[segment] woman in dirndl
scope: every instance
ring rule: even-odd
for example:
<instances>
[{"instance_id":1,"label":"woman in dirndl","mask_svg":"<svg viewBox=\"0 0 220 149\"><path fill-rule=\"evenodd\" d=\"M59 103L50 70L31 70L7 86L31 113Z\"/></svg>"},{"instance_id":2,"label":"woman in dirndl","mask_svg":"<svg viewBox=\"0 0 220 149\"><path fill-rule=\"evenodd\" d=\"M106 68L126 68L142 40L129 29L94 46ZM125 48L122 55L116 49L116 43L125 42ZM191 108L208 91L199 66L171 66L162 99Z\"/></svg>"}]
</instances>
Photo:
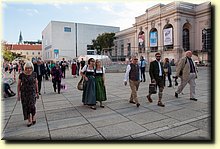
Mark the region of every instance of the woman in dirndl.
<instances>
[{"instance_id":1,"label":"woman in dirndl","mask_svg":"<svg viewBox=\"0 0 220 149\"><path fill-rule=\"evenodd\" d=\"M107 99L106 95L105 80L105 68L101 65L101 61L97 59L95 64L96 66L95 73L96 89L96 101L99 101L100 103L100 107L103 108L104 108L104 106L102 102L102 101L106 101Z\"/></svg>"},{"instance_id":2,"label":"woman in dirndl","mask_svg":"<svg viewBox=\"0 0 220 149\"><path fill-rule=\"evenodd\" d=\"M86 105L90 106L91 109L96 110L96 91L95 74L95 67L94 69L95 64L95 60L92 58L91 57L88 61L88 65L85 65L82 69L80 73L83 78L84 78L85 82L84 88L83 90L82 101L84 105Z\"/></svg>"}]
</instances>

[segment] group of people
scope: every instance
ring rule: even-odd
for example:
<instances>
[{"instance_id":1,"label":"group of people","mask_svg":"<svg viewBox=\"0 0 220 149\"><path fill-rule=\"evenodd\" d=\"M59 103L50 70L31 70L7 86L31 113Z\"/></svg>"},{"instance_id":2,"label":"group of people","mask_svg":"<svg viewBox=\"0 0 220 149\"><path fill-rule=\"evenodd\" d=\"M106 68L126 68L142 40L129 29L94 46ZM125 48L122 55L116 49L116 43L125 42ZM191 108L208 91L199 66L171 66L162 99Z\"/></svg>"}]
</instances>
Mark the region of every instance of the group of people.
<instances>
[{"instance_id":1,"label":"group of people","mask_svg":"<svg viewBox=\"0 0 220 149\"><path fill-rule=\"evenodd\" d=\"M104 108L103 101L106 101L107 99L106 95L105 80L105 68L101 65L101 61L97 59L97 60L90 58L88 61L88 65L86 65L81 69L80 74L83 78L84 80L84 84L82 97L82 101L84 105L88 105L91 109L96 110L96 104L98 100L100 103L100 107L103 108Z\"/></svg>"},{"instance_id":2,"label":"group of people","mask_svg":"<svg viewBox=\"0 0 220 149\"><path fill-rule=\"evenodd\" d=\"M191 57L192 57L192 53L191 51L187 51L186 56L182 57L176 67L176 76L174 76L175 80L179 77L181 78L181 82L174 94L177 99L179 97L178 96L182 91L188 82L190 86L190 100L197 101L195 97L195 80L197 77L197 70L196 66ZM165 105L162 101L163 92L165 84L165 77L168 76L169 83L168 87L172 87L171 74L171 67L169 63L169 59L167 58L166 57L164 64L161 60L161 54L156 52L155 56L155 60L151 62L150 63L149 70L149 74L151 79L151 83L155 84L156 85L154 86L159 88L158 95L158 100L157 105L161 107L165 107ZM145 70L142 68L140 64L138 64L138 58L134 55L131 60L131 63L127 66L125 75L124 80L124 85L127 85L128 80L131 90L131 94L129 102L136 105L139 108L140 104L137 97L137 93L139 86L139 85L142 80L142 76ZM153 101L151 97L152 93L150 91L149 93L146 97L149 102L152 103ZM140 61L144 61L142 56ZM145 82L145 75L144 77L143 76Z\"/></svg>"},{"instance_id":3,"label":"group of people","mask_svg":"<svg viewBox=\"0 0 220 149\"><path fill-rule=\"evenodd\" d=\"M38 60L33 62L27 61L24 66L24 71L20 73L18 78L17 93L17 100L21 100L23 112L24 120L27 120L27 127L36 124L36 99L40 96L42 78L45 74L45 65L40 58ZM83 104L88 106L95 111L97 102L100 102L100 107L104 109L103 101L107 101L105 82L105 69L102 65L100 60L96 59L90 58L87 65L85 65L85 61L81 62L79 73L84 80L82 99ZM138 88L141 81L146 82L145 73L145 68L147 63L142 56L139 63L137 56L132 56L131 63L127 66L124 81L124 85L127 85L128 80L131 90L131 94L129 102L136 105L138 108L140 105L137 95ZM181 84L175 92L176 99L188 82L190 85L190 100L197 101L195 97L195 79L197 76L197 72L196 67L191 58L192 56L192 52L187 50L186 56L181 59L176 67L176 74L175 78L181 77ZM162 101L163 91L165 84L164 80L166 75L171 73L170 65L167 65L168 61L166 59L165 63L161 62L161 54L156 52L154 61L150 62L149 73L151 80L150 82L154 84L159 87L158 98L157 106L164 107L165 105ZM62 63L52 63L52 68L49 68L52 79L54 90L55 93L58 88L58 94L60 94L61 83L61 79L65 77L65 71L62 70L63 63L65 63L64 58ZM151 92L147 95L147 99L150 103L154 101L151 99ZM169 82L171 79L168 75ZM172 86L171 82L168 87ZM10 91L14 95L16 94Z\"/></svg>"}]
</instances>

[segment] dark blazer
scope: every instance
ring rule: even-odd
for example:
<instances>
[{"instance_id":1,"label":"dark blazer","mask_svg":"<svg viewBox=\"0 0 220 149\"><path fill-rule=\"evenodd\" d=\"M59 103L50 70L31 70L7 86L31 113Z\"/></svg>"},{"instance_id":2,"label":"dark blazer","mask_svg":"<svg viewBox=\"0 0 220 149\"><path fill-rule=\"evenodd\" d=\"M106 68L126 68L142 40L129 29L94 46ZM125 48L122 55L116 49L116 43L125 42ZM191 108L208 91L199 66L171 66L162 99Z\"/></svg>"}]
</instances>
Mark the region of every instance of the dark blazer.
<instances>
[{"instance_id":1,"label":"dark blazer","mask_svg":"<svg viewBox=\"0 0 220 149\"><path fill-rule=\"evenodd\" d=\"M155 60L150 63L149 72L151 79L152 80L153 79L158 80L159 76L159 66L157 61ZM162 71L162 75L164 78L165 73L163 68L163 64L164 63L160 62Z\"/></svg>"},{"instance_id":2,"label":"dark blazer","mask_svg":"<svg viewBox=\"0 0 220 149\"><path fill-rule=\"evenodd\" d=\"M40 66L41 75L42 77L45 73L45 67L42 63ZM36 72L38 77L40 75L38 73L39 73L38 69L38 65L36 64L34 64L34 72Z\"/></svg>"}]
</instances>

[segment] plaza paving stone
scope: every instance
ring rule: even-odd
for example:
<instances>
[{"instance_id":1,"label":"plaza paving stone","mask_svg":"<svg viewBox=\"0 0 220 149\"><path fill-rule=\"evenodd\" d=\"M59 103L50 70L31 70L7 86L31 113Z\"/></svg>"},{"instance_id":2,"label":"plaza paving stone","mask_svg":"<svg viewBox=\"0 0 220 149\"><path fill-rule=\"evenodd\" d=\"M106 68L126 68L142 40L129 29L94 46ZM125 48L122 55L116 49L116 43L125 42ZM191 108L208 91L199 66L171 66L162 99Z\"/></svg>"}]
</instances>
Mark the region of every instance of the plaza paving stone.
<instances>
[{"instance_id":1,"label":"plaza paving stone","mask_svg":"<svg viewBox=\"0 0 220 149\"><path fill-rule=\"evenodd\" d=\"M66 78L61 81L67 85L67 90L61 90L61 94L54 93L51 81L44 81L42 84L41 95L36 104L37 110L37 123L31 127L27 127L22 115L21 102L16 100L16 96L10 98L2 99L1 103L2 109L1 119L2 127L2 140L78 140L91 141L96 140L100 141L117 140L126 141L131 140L135 142L135 140L141 140L145 142L167 140L173 141L180 140L210 140L212 135L211 132L212 125L211 124L211 100L211 95L209 67L199 67L199 76L196 82L196 94L197 102L189 100L189 85L183 90L183 94L180 94L178 99L174 97L174 93L177 88L176 86L169 88L165 86L162 100L166 107L157 107L158 94L152 95L153 103L149 103L146 98L148 91L148 86L150 79L148 72L146 72L147 81L141 83L138 92L138 99L141 107L137 108L135 104L130 104L129 101L131 91L129 85L124 86L123 81L124 77L124 73L106 73L106 78L107 100L103 102L105 108L100 108L97 102L97 110L93 110L82 104L82 91L78 91L76 87L80 77L74 78L70 75L71 71L67 71ZM16 92L16 82L10 87Z\"/></svg>"}]
</instances>

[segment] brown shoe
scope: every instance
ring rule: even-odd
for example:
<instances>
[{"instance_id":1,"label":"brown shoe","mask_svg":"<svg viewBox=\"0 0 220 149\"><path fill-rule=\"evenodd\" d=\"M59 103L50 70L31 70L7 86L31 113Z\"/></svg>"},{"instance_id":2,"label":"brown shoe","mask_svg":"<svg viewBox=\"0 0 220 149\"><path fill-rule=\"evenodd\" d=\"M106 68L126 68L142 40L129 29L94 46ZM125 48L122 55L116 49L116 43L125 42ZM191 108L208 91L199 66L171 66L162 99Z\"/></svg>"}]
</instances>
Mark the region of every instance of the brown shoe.
<instances>
[{"instance_id":1,"label":"brown shoe","mask_svg":"<svg viewBox=\"0 0 220 149\"><path fill-rule=\"evenodd\" d=\"M154 102L153 101L149 95L147 95L147 98L150 103Z\"/></svg>"},{"instance_id":2,"label":"brown shoe","mask_svg":"<svg viewBox=\"0 0 220 149\"><path fill-rule=\"evenodd\" d=\"M159 100L157 105L159 106L164 107L166 106L160 101Z\"/></svg>"}]
</instances>

